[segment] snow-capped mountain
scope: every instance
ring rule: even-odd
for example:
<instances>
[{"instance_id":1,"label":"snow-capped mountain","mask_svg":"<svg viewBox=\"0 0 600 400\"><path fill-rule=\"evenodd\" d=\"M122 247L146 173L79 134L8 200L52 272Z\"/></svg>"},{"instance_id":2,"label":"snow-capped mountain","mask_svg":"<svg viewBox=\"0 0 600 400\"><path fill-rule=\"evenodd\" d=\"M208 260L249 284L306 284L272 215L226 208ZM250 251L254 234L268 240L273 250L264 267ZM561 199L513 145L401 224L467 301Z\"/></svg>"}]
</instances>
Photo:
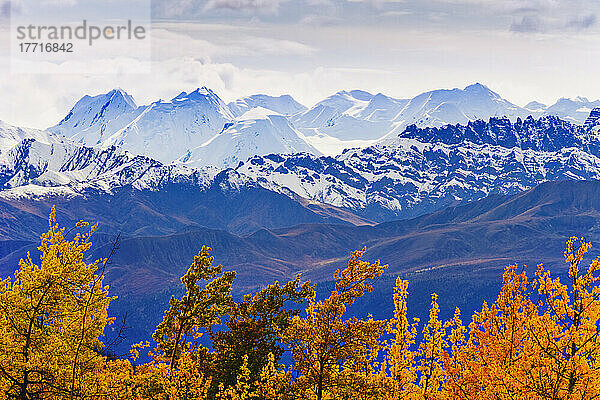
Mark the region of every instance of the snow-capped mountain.
<instances>
[{"instance_id":1,"label":"snow-capped mountain","mask_svg":"<svg viewBox=\"0 0 600 400\"><path fill-rule=\"evenodd\" d=\"M8 151L25 139L32 139L44 143L60 142L63 139L48 132L35 129L15 127L0 120L0 155Z\"/></svg>"},{"instance_id":2,"label":"snow-capped mountain","mask_svg":"<svg viewBox=\"0 0 600 400\"><path fill-rule=\"evenodd\" d=\"M470 201L482 198L494 193L512 193L528 189L546 181L600 179L600 144L597 132L597 114L593 112L587 129L553 117L518 119L514 123L506 118L491 118L489 122L479 121L440 128L419 128L414 125L395 139L363 149L351 149L335 157L316 157L305 154L288 156L274 155L252 158L236 170L253 178L265 187L282 193L291 192L309 199L346 208L375 220L413 216L433 211L456 201Z\"/></svg>"},{"instance_id":3,"label":"snow-capped mountain","mask_svg":"<svg viewBox=\"0 0 600 400\"><path fill-rule=\"evenodd\" d=\"M200 166L208 165L227 167L256 154L268 154L274 152L308 152L320 154L301 138L284 115L295 113L306 109L289 96L276 97L263 95L250 96L227 105L210 89L204 87L188 93L183 92L169 101L158 101L149 105L137 107L132 98L121 90L114 90L106 94L92 97L87 96L80 100L60 123L48 130L89 146L104 148L118 146L135 154L145 155L164 163L182 162Z\"/></svg>"},{"instance_id":4,"label":"snow-capped mountain","mask_svg":"<svg viewBox=\"0 0 600 400\"><path fill-rule=\"evenodd\" d=\"M529 103L523 107L534 115L541 115L547 110L548 106L542 103L535 101L533 101Z\"/></svg>"},{"instance_id":5,"label":"snow-capped mountain","mask_svg":"<svg viewBox=\"0 0 600 400\"><path fill-rule=\"evenodd\" d=\"M341 91L319 102L308 109L289 96L251 95L227 104L213 91L204 87L188 93L184 92L169 101L158 101L149 105L137 106L131 97L119 88L103 95L83 97L60 123L48 130L86 145L104 148L115 144L136 154L142 154L165 163L170 163L176 160L193 160L195 165L231 166L234 160L241 159L247 154L265 155L275 151L303 151L333 155L340 154L344 149L370 146L378 141L393 138L411 125L419 127L440 127L450 124L466 124L471 121L493 117L507 117L512 121L530 116L555 115L574 123L583 124L591 109L600 105L600 101L593 102L580 98L573 100L562 99L551 107L533 101L524 108L516 106L482 84L474 84L462 89L428 91L411 99L398 99L381 94L372 94L361 90ZM238 136L227 140L219 138L232 126L248 119L245 114L259 107L282 116L289 121L289 128L279 132L297 131L302 144L279 147L264 140L252 141L252 151L242 151ZM288 142L288 138L271 136L278 130L272 130L265 136L275 138L273 143Z\"/></svg>"},{"instance_id":6,"label":"snow-capped mountain","mask_svg":"<svg viewBox=\"0 0 600 400\"><path fill-rule=\"evenodd\" d=\"M478 83L466 87L465 89L439 90L424 93L412 99L393 120L398 124L396 131L412 124L422 127L438 127L449 124L462 124L479 119L487 119L491 117L501 117L505 116L511 119L527 116L528 111L523 109L504 99L498 94L484 85Z\"/></svg>"},{"instance_id":7,"label":"snow-capped mountain","mask_svg":"<svg viewBox=\"0 0 600 400\"><path fill-rule=\"evenodd\" d=\"M553 117L518 119L514 123L506 118L492 118L487 122L479 121L439 128L420 128L413 126L394 139L362 149L347 150L335 157L303 153L283 154L304 143L286 118L266 109L256 108L246 113L212 140L214 145L193 149L188 159L167 165L144 156L136 156L117 147L91 148L66 140L61 143L44 143L28 138L0 155L0 186L11 190L2 192L2 196L18 194L24 197L23 190L57 193L76 195L94 190L109 194L116 188L129 187L134 190L157 190L170 183L207 187L219 169L195 169L182 164L186 162L193 165L212 156L210 148L237 155L229 164L235 173L220 174L221 183L230 188L257 185L274 192L340 207L372 220L380 221L401 217L409 217L433 211L452 203L476 200L494 193L512 193L528 189L546 181L600 179L600 164L596 113L592 113L587 129ZM279 154L251 156L253 142L258 147L276 147ZM290 140L273 144L274 139L282 137Z\"/></svg>"},{"instance_id":8,"label":"snow-capped mountain","mask_svg":"<svg viewBox=\"0 0 600 400\"><path fill-rule=\"evenodd\" d=\"M130 151L135 154L145 155L166 163L170 163L192 149L209 141L222 131L234 118L226 104L211 89L201 88L189 93L183 92L168 102L158 101L146 106L137 107L130 96L121 91L111 91L110 93L80 100L65 119L49 130L80 142L85 145L106 148L114 145Z\"/></svg>"},{"instance_id":9,"label":"snow-capped mountain","mask_svg":"<svg viewBox=\"0 0 600 400\"><path fill-rule=\"evenodd\" d=\"M390 128L390 122L407 101L393 99L382 94L374 95L364 91L354 90L352 91L341 91L325 99L303 113L293 117L294 124L307 136L319 135L319 134L335 138L343 141L356 140L371 140L380 138ZM384 122L378 126L377 122Z\"/></svg>"},{"instance_id":10,"label":"snow-capped mountain","mask_svg":"<svg viewBox=\"0 0 600 400\"><path fill-rule=\"evenodd\" d=\"M327 153L341 152L344 148L361 147L372 144L378 140L395 136L411 125L422 127L439 127L450 124L462 124L479 119L486 119L496 116L501 117L505 116L513 120L519 117L526 118L531 112L508 101L482 84L473 84L464 89L438 90L427 92L410 99L396 99L380 94L374 95L362 91L340 92L319 103L309 110L293 117L293 122L314 146Z\"/></svg>"},{"instance_id":11,"label":"snow-capped mountain","mask_svg":"<svg viewBox=\"0 0 600 400\"><path fill-rule=\"evenodd\" d=\"M115 89L107 93L94 96L85 96L78 101L64 118L55 126L48 129L49 131L89 146L102 145L108 137L124 128L134 120L144 109L143 107L138 108L133 98L121 89Z\"/></svg>"},{"instance_id":12,"label":"snow-capped mountain","mask_svg":"<svg viewBox=\"0 0 600 400\"><path fill-rule=\"evenodd\" d=\"M318 103L310 109L302 113L292 116L292 121L299 131L304 134L308 142L325 154L338 154L345 148L358 147L364 147L373 143L389 132L394 126L392 120L407 102L407 100L394 99L382 94L375 95L359 90L339 92Z\"/></svg>"},{"instance_id":13,"label":"snow-capped mountain","mask_svg":"<svg viewBox=\"0 0 600 400\"><path fill-rule=\"evenodd\" d=\"M142 154L168 164L177 159L192 149L208 142L217 135L234 119L226 104L213 92L205 87L189 93L183 92L168 102L158 101L148 106L126 127L107 138L103 143L103 147L114 145L119 146L136 154Z\"/></svg>"},{"instance_id":14,"label":"snow-capped mountain","mask_svg":"<svg viewBox=\"0 0 600 400\"><path fill-rule=\"evenodd\" d=\"M554 105L547 107L542 107L541 103L538 111L542 111L538 115L544 116L549 115L556 116L567 121L577 124L584 124L590 113L595 108L600 107L600 100L592 101L584 97L576 97L575 99L563 98L559 99Z\"/></svg>"},{"instance_id":15,"label":"snow-capped mountain","mask_svg":"<svg viewBox=\"0 0 600 400\"><path fill-rule=\"evenodd\" d=\"M287 154L303 152L318 155L319 151L304 141L301 136L294 128L287 118L282 115L258 106L249 110L237 118L235 122L228 124L221 133L202 145L195 148L190 151L178 161L193 166L206 166L211 165L223 168L235 167L241 162L257 154L268 154L272 153Z\"/></svg>"},{"instance_id":16,"label":"snow-capped mountain","mask_svg":"<svg viewBox=\"0 0 600 400\"><path fill-rule=\"evenodd\" d=\"M286 116L293 115L306 110L307 108L295 100L289 95L284 95L276 97L262 94L258 94L242 98L228 104L229 108L235 117L239 117L251 109L260 107Z\"/></svg>"},{"instance_id":17,"label":"snow-capped mountain","mask_svg":"<svg viewBox=\"0 0 600 400\"><path fill-rule=\"evenodd\" d=\"M170 183L183 183L202 187L208 184L210 180L218 171L214 169L196 169L174 164L167 165L144 156L134 155L120 148L113 146L102 149L84 146L70 140L49 135L39 131L32 131L20 140L16 140L10 145L6 137L14 137L14 132L25 131L2 123L0 127L0 141L3 145L0 155L0 197L28 197L62 195L69 196L78 196L89 190L109 193L116 189L127 186L137 190L157 190Z\"/></svg>"},{"instance_id":18,"label":"snow-capped mountain","mask_svg":"<svg viewBox=\"0 0 600 400\"><path fill-rule=\"evenodd\" d=\"M501 118L493 117L487 122L481 120L471 121L464 125L448 125L436 128L419 128L415 125L410 126L398 137L415 139L421 142L432 143L458 144L466 141L477 144L491 144L509 148L517 147L523 149L531 149L541 151L558 151L564 148L577 147L591 154L600 156L600 137L584 126L574 124L560 119L554 116L545 116L537 119L530 116L524 120L519 118L513 123L507 118ZM589 128L594 124L593 116L590 116Z\"/></svg>"},{"instance_id":19,"label":"snow-capped mountain","mask_svg":"<svg viewBox=\"0 0 600 400\"><path fill-rule=\"evenodd\" d=\"M465 143L454 145L422 143L411 139L399 139L395 146L378 145L362 149L349 150L337 157L316 157L308 155L294 155L286 157L275 155L254 157L239 167L237 171L255 178L259 184L271 190L283 193L290 192L309 199L350 209L357 214L376 220L385 220L410 217L434 211L453 203L476 200L494 193L514 193L528 189L546 181L600 179L600 158L576 148L563 149L557 152L511 149L494 145Z\"/></svg>"}]
</instances>

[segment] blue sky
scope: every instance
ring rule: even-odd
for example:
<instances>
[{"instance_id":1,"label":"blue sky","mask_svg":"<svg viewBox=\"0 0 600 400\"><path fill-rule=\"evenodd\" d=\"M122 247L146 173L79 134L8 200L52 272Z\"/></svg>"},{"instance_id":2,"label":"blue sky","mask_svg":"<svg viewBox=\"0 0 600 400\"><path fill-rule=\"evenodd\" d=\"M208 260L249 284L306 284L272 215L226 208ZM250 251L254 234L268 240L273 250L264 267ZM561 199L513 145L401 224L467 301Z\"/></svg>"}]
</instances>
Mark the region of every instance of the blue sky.
<instances>
[{"instance_id":1,"label":"blue sky","mask_svg":"<svg viewBox=\"0 0 600 400\"><path fill-rule=\"evenodd\" d=\"M523 105L533 100L551 103L562 97L586 96L593 99L600 98L600 82L597 71L600 60L600 0L420 0L389 1L307 0L154 0L151 5L152 20L152 74L69 74L35 75L10 72L9 64L6 5L9 0L0 0L1 29L0 66L0 119L15 124L43 128L56 123L79 97L121 87L133 95L138 103L170 98L182 91L201 86L210 86L226 100L255 93L281 94L289 93L307 106L339 90L358 88L404 98L435 88L463 87L474 82L482 82L517 104ZM88 7L93 12L94 2L89 0L44 0L57 8ZM103 0L104 7L131 7L132 1ZM27 5L20 0L12 0L12 10L23 11ZM112 63L127 62L116 58Z\"/></svg>"}]
</instances>

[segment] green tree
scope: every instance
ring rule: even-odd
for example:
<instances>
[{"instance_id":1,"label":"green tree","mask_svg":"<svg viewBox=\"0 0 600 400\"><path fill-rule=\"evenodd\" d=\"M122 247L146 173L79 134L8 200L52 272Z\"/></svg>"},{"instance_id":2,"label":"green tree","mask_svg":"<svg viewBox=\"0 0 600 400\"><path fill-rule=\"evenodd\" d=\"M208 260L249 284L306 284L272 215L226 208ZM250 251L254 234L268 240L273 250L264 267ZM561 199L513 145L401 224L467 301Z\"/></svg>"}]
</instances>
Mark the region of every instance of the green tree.
<instances>
[{"instance_id":1,"label":"green tree","mask_svg":"<svg viewBox=\"0 0 600 400\"><path fill-rule=\"evenodd\" d=\"M241 302L232 304L228 310L228 317L225 322L225 329L217 329L210 332L214 352L213 391L221 384L226 388L236 385L238 374L244 364L248 372L248 377L251 390L255 390L262 371L269 362L269 355L273 355L273 362L278 362L284 350L280 340L279 332L285 331L290 324L292 318L300 313L294 306L315 297L314 285L309 282L300 283L300 274L295 279L282 286L277 282L266 287L254 295L247 294Z\"/></svg>"}]
</instances>

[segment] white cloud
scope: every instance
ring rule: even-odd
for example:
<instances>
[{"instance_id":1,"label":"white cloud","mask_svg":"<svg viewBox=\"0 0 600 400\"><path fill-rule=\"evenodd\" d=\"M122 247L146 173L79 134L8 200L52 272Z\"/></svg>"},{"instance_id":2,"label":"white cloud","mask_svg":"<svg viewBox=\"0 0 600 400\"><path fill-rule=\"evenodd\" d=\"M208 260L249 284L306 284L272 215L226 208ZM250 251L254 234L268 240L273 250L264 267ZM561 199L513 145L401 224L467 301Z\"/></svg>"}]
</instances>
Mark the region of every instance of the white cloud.
<instances>
[{"instance_id":1,"label":"white cloud","mask_svg":"<svg viewBox=\"0 0 600 400\"><path fill-rule=\"evenodd\" d=\"M337 25L341 25L344 21L343 19L336 17L324 15L308 15L300 20L300 24L305 25L316 27L324 27Z\"/></svg>"},{"instance_id":2,"label":"white cloud","mask_svg":"<svg viewBox=\"0 0 600 400\"><path fill-rule=\"evenodd\" d=\"M70 7L74 6L78 4L78 0L46 0L42 1L43 6L44 5L54 6L59 7Z\"/></svg>"},{"instance_id":3,"label":"white cloud","mask_svg":"<svg viewBox=\"0 0 600 400\"><path fill-rule=\"evenodd\" d=\"M573 17L567 21L566 28L582 29L587 29L597 24L597 18L596 14L590 14L586 15Z\"/></svg>"},{"instance_id":4,"label":"white cloud","mask_svg":"<svg viewBox=\"0 0 600 400\"><path fill-rule=\"evenodd\" d=\"M195 58L209 61L215 57L221 58L247 56L258 57L268 55L290 55L303 56L312 54L316 52L315 48L306 44L293 40L258 35L261 29L243 29L233 26L207 26L196 24L184 24L187 29L180 29L174 24L155 24L152 33L152 50L154 59L163 60L175 57L193 56Z\"/></svg>"},{"instance_id":5,"label":"white cloud","mask_svg":"<svg viewBox=\"0 0 600 400\"><path fill-rule=\"evenodd\" d=\"M394 18L408 16L408 15L412 15L412 12L408 11L389 11L379 14L380 17L390 17Z\"/></svg>"},{"instance_id":6,"label":"white cloud","mask_svg":"<svg viewBox=\"0 0 600 400\"><path fill-rule=\"evenodd\" d=\"M205 10L225 9L237 11L251 11L261 13L277 13L281 4L289 0L209 0L205 6Z\"/></svg>"},{"instance_id":7,"label":"white cloud","mask_svg":"<svg viewBox=\"0 0 600 400\"><path fill-rule=\"evenodd\" d=\"M571 6L564 1L540 0L501 1L485 0L407 0L401 4L385 3L383 9L375 10L360 4L349 5L345 0L304 0L304 13L287 15L299 2L278 3L276 8L265 7L272 11L279 7L278 13L253 24L247 22L248 15L232 20L231 12L211 11L209 23L193 23L194 11L203 12L205 4L189 0L170 0L176 14L189 7L190 17L184 22L155 23L153 31L153 61L151 74L75 75L36 75L10 74L7 68L9 57L0 50L0 118L18 125L46 127L57 122L81 95L105 92L117 86L123 87L142 104L161 98L168 99L182 91L205 85L211 87L227 100L259 92L274 94L289 93L308 106L338 90L358 88L399 97L410 97L428 89L460 87L480 80L511 100L523 104L535 99L552 104L558 97L582 95L597 99L600 93L600 82L595 77L600 50L594 33L597 2L574 0ZM529 30L536 34L516 34L509 32L509 27L537 14ZM314 3L322 1L328 4L327 12L316 12ZM101 61L121 66L132 60L122 59ZM485 2L490 7L475 7L474 1ZM393 19L402 16L402 25ZM9 43L8 38L1 38L0 43Z\"/></svg>"},{"instance_id":8,"label":"white cloud","mask_svg":"<svg viewBox=\"0 0 600 400\"><path fill-rule=\"evenodd\" d=\"M194 0L160 0L162 1L152 1L154 15L160 18L187 18L195 16L198 8Z\"/></svg>"},{"instance_id":9,"label":"white cloud","mask_svg":"<svg viewBox=\"0 0 600 400\"><path fill-rule=\"evenodd\" d=\"M445 3L460 6L464 6L482 19L493 22L507 19L509 31L523 33L538 33L557 32L571 30L586 30L596 25L597 20L596 16L600 9L600 3L592 0L430 0L439 4ZM456 17L456 14L448 17L448 21Z\"/></svg>"},{"instance_id":10,"label":"white cloud","mask_svg":"<svg viewBox=\"0 0 600 400\"><path fill-rule=\"evenodd\" d=\"M0 18L8 18L12 15L21 13L23 8L23 4L22 0L2 0L0 3Z\"/></svg>"}]
</instances>

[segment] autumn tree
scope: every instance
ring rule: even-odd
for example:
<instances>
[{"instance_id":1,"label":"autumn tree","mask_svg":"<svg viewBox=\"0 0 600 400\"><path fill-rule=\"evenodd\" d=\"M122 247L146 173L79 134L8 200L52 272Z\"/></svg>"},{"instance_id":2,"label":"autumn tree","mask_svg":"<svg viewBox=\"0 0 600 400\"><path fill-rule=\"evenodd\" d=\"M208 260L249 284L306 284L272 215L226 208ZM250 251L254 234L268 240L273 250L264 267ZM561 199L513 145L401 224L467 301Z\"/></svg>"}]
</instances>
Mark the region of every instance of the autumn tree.
<instances>
[{"instance_id":1,"label":"autumn tree","mask_svg":"<svg viewBox=\"0 0 600 400\"><path fill-rule=\"evenodd\" d=\"M253 295L249 294L244 296L243 300L239 302L232 302L227 309L223 327L216 327L210 329L210 336L214 352L212 366L213 385L212 394L221 384L226 389L239 383L239 374L247 371L247 377L244 376L251 392L256 391L260 375L269 362L272 356L272 363L277 363L284 351L279 334L287 329L293 317L299 314L298 305L315 297L314 285L307 282L301 283L301 278L299 274L295 279L281 286L278 281L262 289Z\"/></svg>"},{"instance_id":2,"label":"autumn tree","mask_svg":"<svg viewBox=\"0 0 600 400\"><path fill-rule=\"evenodd\" d=\"M415 317L411 323L408 317L407 301L408 293L408 282L397 278L394 296L394 303L395 307L394 316L388 323L388 332L394 336L385 347L386 363L383 367L389 369L389 380L381 383L387 387L388 399L417 399L422 400L447 398L444 388L447 377L447 367L449 355L454 353L464 346L466 329L463 325L460 316L460 310L456 308L454 316L451 320L444 322L439 317L440 312L436 294L432 294L428 321L419 333L419 319Z\"/></svg>"},{"instance_id":3,"label":"autumn tree","mask_svg":"<svg viewBox=\"0 0 600 400\"><path fill-rule=\"evenodd\" d=\"M336 282L334 290L328 298L321 301L314 300L310 302L304 317L296 316L292 319L290 326L281 334L283 340L290 348L294 361L294 369L299 375L294 383L295 393L298 398L312 398L320 400L334 396L338 392L342 398L347 394L350 386L357 388L356 382L363 376L368 382L375 373L373 363L380 349L380 338L384 332L385 322L375 320L370 316L366 319L344 319L347 308L366 293L372 291L371 281L382 274L387 266L382 266L379 261L371 263L360 260L366 250L353 252L347 267L343 271L337 270L334 276ZM372 388L366 385L359 391L368 393Z\"/></svg>"},{"instance_id":4,"label":"autumn tree","mask_svg":"<svg viewBox=\"0 0 600 400\"><path fill-rule=\"evenodd\" d=\"M599 267L597 258L586 268L582 268L581 264L591 245L584 240L573 237L566 243L565 260L569 266L566 285L557 278L551 278L550 273L540 264L533 280L528 280L525 270L517 275L515 266L507 268L504 277L504 286L496 302L490 306L484 305L481 312L476 313L470 326L470 337L468 343L460 349L454 359L448 363L449 378L447 385L454 398L473 399L500 398L531 399L592 399L600 397L599 385L600 331L600 289L597 284Z\"/></svg>"},{"instance_id":5,"label":"autumn tree","mask_svg":"<svg viewBox=\"0 0 600 400\"><path fill-rule=\"evenodd\" d=\"M186 288L186 292L180 300L172 296L169 302L169 308L165 313L163 320L157 327L152 337L157 342L157 351L164 361L168 363L170 374L177 367L177 363L183 352L200 351L201 347L197 340L203 334L203 330L222 322L220 318L232 303L231 287L236 274L232 271L223 272L221 265L213 265L214 258L209 255L210 249L203 246L199 254L195 256L194 261L181 279Z\"/></svg>"},{"instance_id":6,"label":"autumn tree","mask_svg":"<svg viewBox=\"0 0 600 400\"><path fill-rule=\"evenodd\" d=\"M106 259L88 263L84 261L84 255L91 245L90 239L96 227L80 221L70 232L58 227L53 207L49 219L49 231L41 236L40 253L40 262L36 264L29 255L19 262L19 267L13 278L9 277L0 281L0 387L5 397L19 400L40 399L70 399L87 397L94 388L93 382L96 372L103 367L104 359L100 354L103 345L100 339L106 325L113 321L107 314L108 306L112 298L108 296L108 288L103 285L103 269Z\"/></svg>"}]
</instances>

